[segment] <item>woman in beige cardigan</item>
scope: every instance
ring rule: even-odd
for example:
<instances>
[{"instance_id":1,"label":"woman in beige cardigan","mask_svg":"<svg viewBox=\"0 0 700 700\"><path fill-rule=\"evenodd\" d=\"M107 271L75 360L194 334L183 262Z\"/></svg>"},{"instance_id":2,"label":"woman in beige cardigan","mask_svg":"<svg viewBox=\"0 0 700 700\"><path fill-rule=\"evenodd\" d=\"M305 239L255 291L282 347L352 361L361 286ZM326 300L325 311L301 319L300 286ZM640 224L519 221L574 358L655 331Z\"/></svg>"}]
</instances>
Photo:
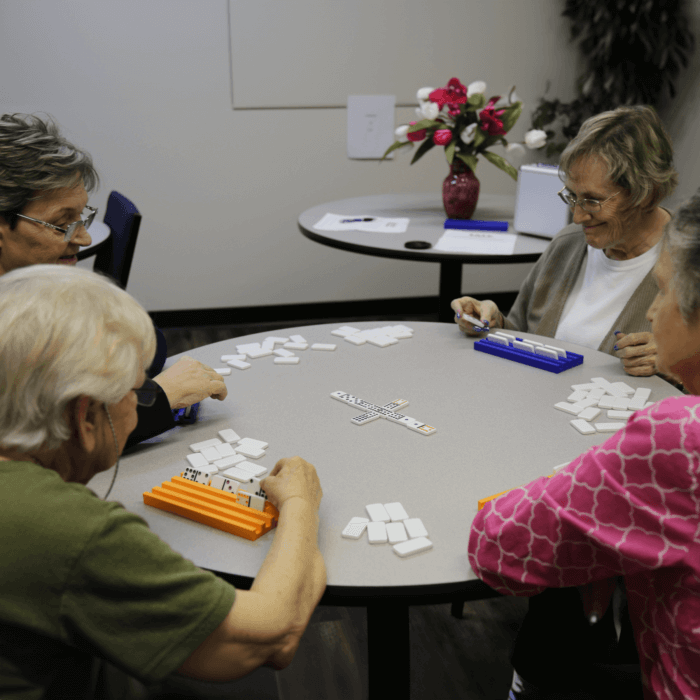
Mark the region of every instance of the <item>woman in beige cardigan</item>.
<instances>
[{"instance_id":1,"label":"woman in beige cardigan","mask_svg":"<svg viewBox=\"0 0 700 700\"><path fill-rule=\"evenodd\" d=\"M663 230L672 215L658 204L674 190L678 179L673 163L672 144L659 117L651 107L633 106L602 113L585 121L578 134L562 154L560 168L565 184L559 196L573 209L573 222L557 235L528 275L510 312L506 317L493 301L463 297L451 303L459 327L470 336L485 332L465 319L466 315L477 317L489 328L501 328L533 333L579 344L612 354L620 358L627 374L646 377L656 373L656 347L645 315L658 290L650 273L657 259Z\"/></svg>"}]
</instances>

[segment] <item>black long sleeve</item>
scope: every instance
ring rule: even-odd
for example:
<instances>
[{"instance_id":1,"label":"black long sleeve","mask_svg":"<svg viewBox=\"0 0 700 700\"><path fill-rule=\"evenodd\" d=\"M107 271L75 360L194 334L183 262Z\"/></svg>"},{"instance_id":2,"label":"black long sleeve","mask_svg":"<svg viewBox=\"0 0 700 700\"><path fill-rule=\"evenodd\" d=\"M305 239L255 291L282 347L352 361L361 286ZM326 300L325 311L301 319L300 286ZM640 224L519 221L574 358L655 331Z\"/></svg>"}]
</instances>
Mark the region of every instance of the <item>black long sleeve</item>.
<instances>
[{"instance_id":1,"label":"black long sleeve","mask_svg":"<svg viewBox=\"0 0 700 700\"><path fill-rule=\"evenodd\" d=\"M159 392L155 403L151 407L137 406L138 424L128 439L124 449L126 450L138 443L162 433L174 427L175 423L167 396L164 392Z\"/></svg>"}]
</instances>

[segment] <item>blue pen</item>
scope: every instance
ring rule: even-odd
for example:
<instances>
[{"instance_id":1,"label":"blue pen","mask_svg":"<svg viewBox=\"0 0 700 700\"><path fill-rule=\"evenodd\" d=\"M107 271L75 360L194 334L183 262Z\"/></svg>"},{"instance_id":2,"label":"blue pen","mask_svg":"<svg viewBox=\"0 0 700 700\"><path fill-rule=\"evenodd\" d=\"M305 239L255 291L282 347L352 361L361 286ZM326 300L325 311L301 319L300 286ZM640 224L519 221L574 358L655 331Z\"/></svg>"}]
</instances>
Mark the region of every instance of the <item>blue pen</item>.
<instances>
[{"instance_id":1,"label":"blue pen","mask_svg":"<svg viewBox=\"0 0 700 700\"><path fill-rule=\"evenodd\" d=\"M358 218L346 219L341 220L341 223L362 222L365 221L372 221L375 219L372 217L366 217L362 218Z\"/></svg>"},{"instance_id":2,"label":"blue pen","mask_svg":"<svg viewBox=\"0 0 700 700\"><path fill-rule=\"evenodd\" d=\"M444 224L445 229L479 230L492 231L508 231L508 222L504 221L485 221L465 219L447 219Z\"/></svg>"}]
</instances>

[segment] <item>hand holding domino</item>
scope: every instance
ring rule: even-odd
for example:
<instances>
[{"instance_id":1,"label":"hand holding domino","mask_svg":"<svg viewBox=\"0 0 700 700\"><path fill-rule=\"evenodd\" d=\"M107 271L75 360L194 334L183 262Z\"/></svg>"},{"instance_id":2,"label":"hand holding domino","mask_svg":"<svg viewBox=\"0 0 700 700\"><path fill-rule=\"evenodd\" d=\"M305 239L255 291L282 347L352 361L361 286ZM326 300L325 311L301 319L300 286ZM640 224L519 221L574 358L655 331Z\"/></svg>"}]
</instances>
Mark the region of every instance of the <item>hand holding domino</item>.
<instances>
[{"instance_id":1,"label":"hand holding domino","mask_svg":"<svg viewBox=\"0 0 700 700\"><path fill-rule=\"evenodd\" d=\"M455 320L461 330L468 335L478 335L490 329L490 327L500 327L499 322L501 315L495 303L489 300L479 301L470 297L462 297L451 302L451 307L455 312Z\"/></svg>"},{"instance_id":2,"label":"hand holding domino","mask_svg":"<svg viewBox=\"0 0 700 700\"><path fill-rule=\"evenodd\" d=\"M265 490L268 499L280 511L284 502L295 498L300 498L312 505L315 510L319 508L323 492L314 466L299 457L295 456L291 458L283 458L278 461L268 477L261 482L261 486Z\"/></svg>"},{"instance_id":3,"label":"hand holding domino","mask_svg":"<svg viewBox=\"0 0 700 700\"><path fill-rule=\"evenodd\" d=\"M227 388L221 375L212 368L188 356L184 356L173 365L154 378L164 391L172 409L184 408L210 397L223 401L227 395Z\"/></svg>"}]
</instances>

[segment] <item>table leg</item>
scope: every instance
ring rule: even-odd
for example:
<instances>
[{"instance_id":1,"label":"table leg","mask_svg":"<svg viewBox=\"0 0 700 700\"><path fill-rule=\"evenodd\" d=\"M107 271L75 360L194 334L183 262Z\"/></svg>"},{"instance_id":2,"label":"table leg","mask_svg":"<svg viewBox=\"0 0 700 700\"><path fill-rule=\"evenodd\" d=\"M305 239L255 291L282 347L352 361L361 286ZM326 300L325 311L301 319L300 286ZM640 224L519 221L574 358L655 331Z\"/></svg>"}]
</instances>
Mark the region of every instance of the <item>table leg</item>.
<instances>
[{"instance_id":1,"label":"table leg","mask_svg":"<svg viewBox=\"0 0 700 700\"><path fill-rule=\"evenodd\" d=\"M454 321L454 313L450 307L450 301L461 296L462 268L463 262L440 262L440 269L439 296L439 322L450 323Z\"/></svg>"},{"instance_id":2,"label":"table leg","mask_svg":"<svg viewBox=\"0 0 700 700\"><path fill-rule=\"evenodd\" d=\"M409 605L380 600L367 606L368 640L368 670L369 700L392 698L410 699L410 653L409 630Z\"/></svg>"}]
</instances>

